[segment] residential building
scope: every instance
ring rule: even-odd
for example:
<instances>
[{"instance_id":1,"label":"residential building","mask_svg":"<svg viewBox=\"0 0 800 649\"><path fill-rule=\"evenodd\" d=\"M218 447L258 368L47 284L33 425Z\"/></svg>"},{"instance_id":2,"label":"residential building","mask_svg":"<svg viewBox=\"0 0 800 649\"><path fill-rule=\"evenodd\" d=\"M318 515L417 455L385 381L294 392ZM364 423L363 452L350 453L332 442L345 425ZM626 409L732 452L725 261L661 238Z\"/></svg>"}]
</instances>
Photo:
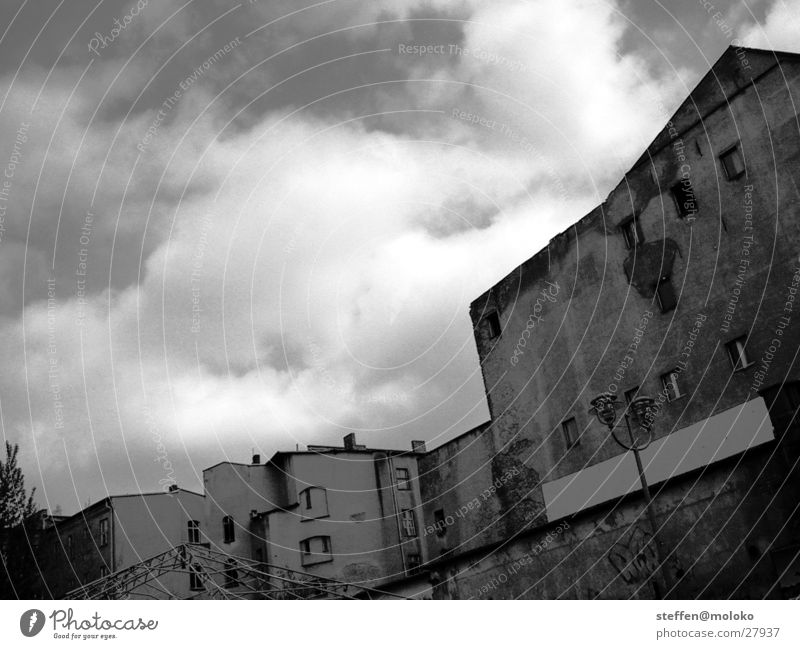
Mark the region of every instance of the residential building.
<instances>
[{"instance_id":1,"label":"residential building","mask_svg":"<svg viewBox=\"0 0 800 649\"><path fill-rule=\"evenodd\" d=\"M42 598L61 598L73 589L86 585L117 571L127 568L181 544L206 542L203 528L204 506L203 495L174 486L167 492L108 496L71 516L65 517L49 526L39 542L36 552L40 581L36 596ZM164 576L148 587L148 596L155 598L185 597L191 594L190 575L175 572Z\"/></svg>"},{"instance_id":2,"label":"residential building","mask_svg":"<svg viewBox=\"0 0 800 649\"><path fill-rule=\"evenodd\" d=\"M250 464L224 462L204 470L206 501L207 538L212 548L267 564L360 585L374 587L384 582L414 574L425 559L425 549L420 539L421 507L417 459L425 449L423 442L415 442L413 451L374 449L356 444L355 435L351 434L344 438L344 446L309 446L306 451L278 452L265 464L256 455Z\"/></svg>"}]
</instances>

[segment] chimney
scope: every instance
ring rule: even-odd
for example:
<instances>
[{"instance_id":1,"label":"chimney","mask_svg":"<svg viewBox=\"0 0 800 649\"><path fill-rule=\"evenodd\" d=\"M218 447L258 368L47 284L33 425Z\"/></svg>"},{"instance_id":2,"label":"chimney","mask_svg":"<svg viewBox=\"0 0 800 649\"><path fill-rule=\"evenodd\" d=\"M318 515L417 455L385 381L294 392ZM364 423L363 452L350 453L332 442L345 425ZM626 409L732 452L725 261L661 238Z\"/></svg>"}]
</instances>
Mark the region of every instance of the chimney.
<instances>
[{"instance_id":1,"label":"chimney","mask_svg":"<svg viewBox=\"0 0 800 649\"><path fill-rule=\"evenodd\" d=\"M255 465L260 464L260 454L253 454L251 464Z\"/></svg>"},{"instance_id":2,"label":"chimney","mask_svg":"<svg viewBox=\"0 0 800 649\"><path fill-rule=\"evenodd\" d=\"M426 441L414 440L411 443L412 451L416 453L426 453Z\"/></svg>"},{"instance_id":3,"label":"chimney","mask_svg":"<svg viewBox=\"0 0 800 649\"><path fill-rule=\"evenodd\" d=\"M356 437L355 433L350 433L343 438L344 446L345 450L354 450L356 446Z\"/></svg>"},{"instance_id":4,"label":"chimney","mask_svg":"<svg viewBox=\"0 0 800 649\"><path fill-rule=\"evenodd\" d=\"M170 484L169 488L169 492L174 492L178 490L179 488L177 484L173 483L174 484Z\"/></svg>"}]
</instances>

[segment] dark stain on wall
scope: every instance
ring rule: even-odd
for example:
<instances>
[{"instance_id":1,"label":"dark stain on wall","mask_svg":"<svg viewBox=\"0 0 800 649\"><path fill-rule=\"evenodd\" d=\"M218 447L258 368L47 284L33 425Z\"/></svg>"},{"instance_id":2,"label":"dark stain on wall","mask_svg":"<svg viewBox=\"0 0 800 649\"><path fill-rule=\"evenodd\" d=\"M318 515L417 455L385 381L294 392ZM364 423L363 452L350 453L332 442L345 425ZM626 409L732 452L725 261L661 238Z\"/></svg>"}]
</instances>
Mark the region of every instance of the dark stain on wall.
<instances>
[{"instance_id":1,"label":"dark stain on wall","mask_svg":"<svg viewBox=\"0 0 800 649\"><path fill-rule=\"evenodd\" d=\"M641 244L632 249L622 264L631 286L642 296L649 299L653 298L658 282L662 277L671 277L675 256L681 252L678 245L671 237Z\"/></svg>"},{"instance_id":2,"label":"dark stain on wall","mask_svg":"<svg viewBox=\"0 0 800 649\"><path fill-rule=\"evenodd\" d=\"M492 477L494 485L498 485L496 494L500 502L500 514L508 536L523 529L545 524L547 521L539 474L533 469L524 464L522 460L530 456L533 441L525 439L521 439L495 455L492 460Z\"/></svg>"}]
</instances>

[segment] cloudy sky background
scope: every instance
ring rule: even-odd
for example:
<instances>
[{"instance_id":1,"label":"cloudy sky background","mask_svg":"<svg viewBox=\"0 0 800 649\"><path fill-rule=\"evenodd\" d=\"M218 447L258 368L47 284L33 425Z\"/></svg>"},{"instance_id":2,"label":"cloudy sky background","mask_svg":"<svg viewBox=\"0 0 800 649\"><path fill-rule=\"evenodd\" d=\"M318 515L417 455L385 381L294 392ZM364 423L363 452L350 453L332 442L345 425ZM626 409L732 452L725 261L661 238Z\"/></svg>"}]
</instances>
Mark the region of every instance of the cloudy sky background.
<instances>
[{"instance_id":1,"label":"cloudy sky background","mask_svg":"<svg viewBox=\"0 0 800 649\"><path fill-rule=\"evenodd\" d=\"M4 1L0 30L0 163L8 183L0 240L0 421L4 438L20 444L24 470L42 505L70 512L109 493L156 490L171 475L187 488L201 489L203 468L224 459L239 461L312 443L337 443L351 430L369 446L408 448L412 438L436 446L486 420L487 411L468 312L468 303L603 199L733 37L753 46L797 50L800 0L720 3L710 11L700 2L537 0L265 0L239 3L216 0L152 0L134 17L129 2ZM483 117L507 128L489 128L454 117L454 109ZM403 52L411 45L442 46L424 57ZM85 304L78 295L80 261L86 262ZM113 39L114 19L127 24ZM230 51L204 66L227 43ZM56 283L48 306L48 278ZM165 111L163 101L180 94Z\"/></svg>"}]
</instances>

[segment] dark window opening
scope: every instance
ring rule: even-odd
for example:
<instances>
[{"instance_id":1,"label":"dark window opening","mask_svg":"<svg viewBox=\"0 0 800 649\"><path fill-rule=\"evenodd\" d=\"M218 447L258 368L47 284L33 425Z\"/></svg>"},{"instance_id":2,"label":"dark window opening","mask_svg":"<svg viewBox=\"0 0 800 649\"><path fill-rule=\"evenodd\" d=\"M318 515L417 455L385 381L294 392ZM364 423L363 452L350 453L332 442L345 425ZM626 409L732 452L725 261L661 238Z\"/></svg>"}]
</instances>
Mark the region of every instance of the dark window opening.
<instances>
[{"instance_id":1,"label":"dark window opening","mask_svg":"<svg viewBox=\"0 0 800 649\"><path fill-rule=\"evenodd\" d=\"M187 524L188 539L188 543L200 543L200 522L195 520L190 520Z\"/></svg>"},{"instance_id":2,"label":"dark window opening","mask_svg":"<svg viewBox=\"0 0 800 649\"><path fill-rule=\"evenodd\" d=\"M235 528L234 521L231 516L226 516L222 518L223 532L223 537L224 543L233 543L235 540Z\"/></svg>"},{"instance_id":3,"label":"dark window opening","mask_svg":"<svg viewBox=\"0 0 800 649\"><path fill-rule=\"evenodd\" d=\"M301 564L305 566L325 562L332 561L330 536L316 536L305 539L300 542L301 558Z\"/></svg>"},{"instance_id":4,"label":"dark window opening","mask_svg":"<svg viewBox=\"0 0 800 649\"><path fill-rule=\"evenodd\" d=\"M746 350L747 338L746 336L741 336L725 344L734 372L745 368L752 364L749 358Z\"/></svg>"},{"instance_id":5,"label":"dark window opening","mask_svg":"<svg viewBox=\"0 0 800 649\"><path fill-rule=\"evenodd\" d=\"M676 368L670 371L661 375L662 388L669 402L675 401L683 395L680 389L679 378L679 372Z\"/></svg>"},{"instance_id":6,"label":"dark window opening","mask_svg":"<svg viewBox=\"0 0 800 649\"><path fill-rule=\"evenodd\" d=\"M226 588L231 588L239 586L238 573L234 559L228 559L226 562L226 567L224 573L224 583Z\"/></svg>"},{"instance_id":7,"label":"dark window opening","mask_svg":"<svg viewBox=\"0 0 800 649\"><path fill-rule=\"evenodd\" d=\"M562 422L561 426L567 448L569 449L580 444L580 439L576 419L572 417Z\"/></svg>"},{"instance_id":8,"label":"dark window opening","mask_svg":"<svg viewBox=\"0 0 800 649\"><path fill-rule=\"evenodd\" d=\"M190 569L190 590L195 591L204 590L202 575L202 568L197 564L191 564Z\"/></svg>"},{"instance_id":9,"label":"dark window opening","mask_svg":"<svg viewBox=\"0 0 800 649\"><path fill-rule=\"evenodd\" d=\"M661 312L664 313L671 311L677 306L677 297L673 286L670 277L666 276L661 278L656 287L656 295Z\"/></svg>"},{"instance_id":10,"label":"dark window opening","mask_svg":"<svg viewBox=\"0 0 800 649\"><path fill-rule=\"evenodd\" d=\"M409 469L405 468L396 468L396 476L397 486L398 490L411 490L410 479L410 474Z\"/></svg>"},{"instance_id":11,"label":"dark window opening","mask_svg":"<svg viewBox=\"0 0 800 649\"><path fill-rule=\"evenodd\" d=\"M102 547L108 544L108 528L109 522L108 518L104 518L100 520L99 527L99 545Z\"/></svg>"},{"instance_id":12,"label":"dark window opening","mask_svg":"<svg viewBox=\"0 0 800 649\"><path fill-rule=\"evenodd\" d=\"M446 521L445 514L443 509L437 509L434 513L434 527L435 527L437 536L441 537L446 534Z\"/></svg>"},{"instance_id":13,"label":"dark window opening","mask_svg":"<svg viewBox=\"0 0 800 649\"><path fill-rule=\"evenodd\" d=\"M417 537L416 523L413 510L407 509L403 509L401 512L401 523L404 534L407 537Z\"/></svg>"},{"instance_id":14,"label":"dark window opening","mask_svg":"<svg viewBox=\"0 0 800 649\"><path fill-rule=\"evenodd\" d=\"M483 322L490 338L497 338L501 333L501 328L499 316L496 311L493 311L484 317Z\"/></svg>"},{"instance_id":15,"label":"dark window opening","mask_svg":"<svg viewBox=\"0 0 800 649\"><path fill-rule=\"evenodd\" d=\"M693 188L689 179L685 178L671 187L671 193L675 201L679 216L682 218L695 216L698 210L697 200Z\"/></svg>"},{"instance_id":16,"label":"dark window opening","mask_svg":"<svg viewBox=\"0 0 800 649\"><path fill-rule=\"evenodd\" d=\"M733 180L741 176L745 171L744 161L740 150L738 146L734 146L720 155L720 160L728 180Z\"/></svg>"},{"instance_id":17,"label":"dark window opening","mask_svg":"<svg viewBox=\"0 0 800 649\"><path fill-rule=\"evenodd\" d=\"M620 229L623 235L627 249L632 249L644 241L644 240L639 221L636 216L633 216L620 224Z\"/></svg>"},{"instance_id":18,"label":"dark window opening","mask_svg":"<svg viewBox=\"0 0 800 649\"><path fill-rule=\"evenodd\" d=\"M421 565L421 555L417 553L412 553L407 555L407 568L410 573L414 573L418 571Z\"/></svg>"}]
</instances>

